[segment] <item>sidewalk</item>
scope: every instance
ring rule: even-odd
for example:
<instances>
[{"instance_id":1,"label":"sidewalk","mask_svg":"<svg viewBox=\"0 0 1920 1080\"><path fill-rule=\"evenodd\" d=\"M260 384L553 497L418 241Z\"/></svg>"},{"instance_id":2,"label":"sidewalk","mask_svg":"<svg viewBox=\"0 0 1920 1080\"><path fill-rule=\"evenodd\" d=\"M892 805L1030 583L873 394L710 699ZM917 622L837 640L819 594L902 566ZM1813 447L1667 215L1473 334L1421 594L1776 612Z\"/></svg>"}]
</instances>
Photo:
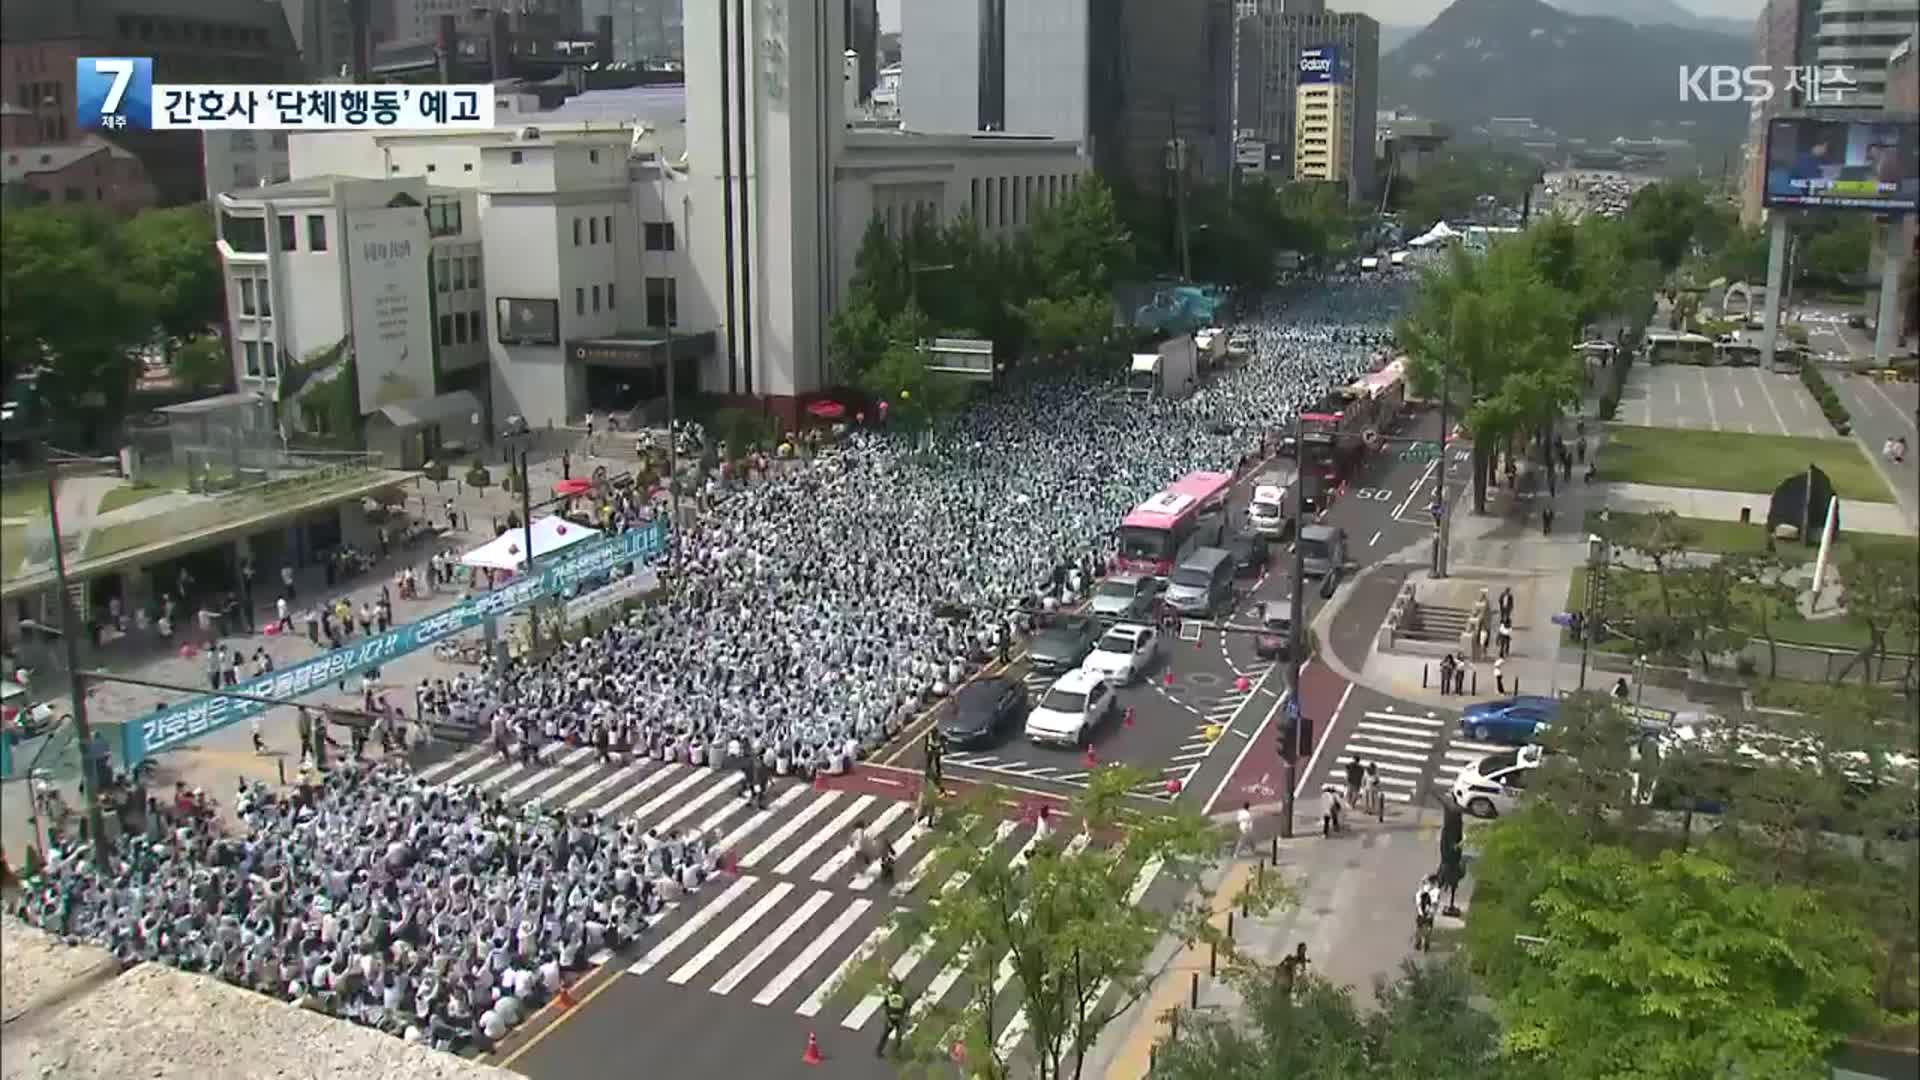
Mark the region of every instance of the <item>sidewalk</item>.
<instances>
[{"instance_id":1,"label":"sidewalk","mask_svg":"<svg viewBox=\"0 0 1920 1080\"><path fill-rule=\"evenodd\" d=\"M1259 918L1233 914L1233 939L1245 960L1267 967L1305 943L1312 973L1355 989L1358 1002L1370 1005L1375 977L1392 979L1412 952L1412 900L1423 877L1437 865L1439 814L1430 811L1382 825L1369 820L1356 822L1341 837L1321 838L1317 826L1278 843L1279 865L1265 865L1272 840L1264 841L1259 857L1229 862L1206 878L1214 892L1212 924L1225 933L1233 897L1258 874L1281 873L1297 894L1297 903ZM1185 948L1164 940L1145 965L1154 975L1147 992L1109 1025L1088 1055L1086 1075L1111 1080L1139 1080L1147 1075L1154 1047L1169 1036L1169 1014L1199 1008L1237 1014L1242 1002L1224 977L1228 966L1222 958L1217 974L1209 973L1209 947ZM1464 886L1459 897L1463 907L1469 895ZM1460 925L1459 920L1441 919L1441 925Z\"/></svg>"}]
</instances>

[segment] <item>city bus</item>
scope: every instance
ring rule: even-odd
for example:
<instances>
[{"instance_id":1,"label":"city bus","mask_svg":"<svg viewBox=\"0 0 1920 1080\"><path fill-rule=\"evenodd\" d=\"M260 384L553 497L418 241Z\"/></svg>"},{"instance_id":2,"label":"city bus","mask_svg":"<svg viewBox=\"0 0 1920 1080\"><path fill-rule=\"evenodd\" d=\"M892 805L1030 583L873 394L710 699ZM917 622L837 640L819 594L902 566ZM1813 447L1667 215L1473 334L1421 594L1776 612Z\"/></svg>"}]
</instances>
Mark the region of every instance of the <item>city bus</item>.
<instances>
[{"instance_id":1,"label":"city bus","mask_svg":"<svg viewBox=\"0 0 1920 1080\"><path fill-rule=\"evenodd\" d=\"M1228 491L1233 479L1230 473L1199 471L1187 475L1139 505L1124 518L1119 528L1119 553L1115 561L1115 570L1165 577L1197 547L1219 545L1224 532Z\"/></svg>"}]
</instances>

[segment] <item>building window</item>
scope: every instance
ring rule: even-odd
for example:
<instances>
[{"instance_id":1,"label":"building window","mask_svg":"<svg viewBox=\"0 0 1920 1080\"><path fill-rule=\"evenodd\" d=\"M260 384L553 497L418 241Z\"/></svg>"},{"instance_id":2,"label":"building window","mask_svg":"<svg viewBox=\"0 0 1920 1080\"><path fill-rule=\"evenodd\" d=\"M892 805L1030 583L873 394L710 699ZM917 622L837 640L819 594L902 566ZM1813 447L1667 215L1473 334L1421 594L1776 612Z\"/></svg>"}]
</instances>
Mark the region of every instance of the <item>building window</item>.
<instances>
[{"instance_id":1,"label":"building window","mask_svg":"<svg viewBox=\"0 0 1920 1080\"><path fill-rule=\"evenodd\" d=\"M610 214L603 216L602 223L602 233L607 243L613 243L613 216Z\"/></svg>"},{"instance_id":2,"label":"building window","mask_svg":"<svg viewBox=\"0 0 1920 1080\"><path fill-rule=\"evenodd\" d=\"M515 165L522 164L524 160L524 153L519 150L510 151L510 163Z\"/></svg>"},{"instance_id":3,"label":"building window","mask_svg":"<svg viewBox=\"0 0 1920 1080\"><path fill-rule=\"evenodd\" d=\"M572 219L572 238L574 246L580 246L582 242L582 221L578 216Z\"/></svg>"},{"instance_id":4,"label":"building window","mask_svg":"<svg viewBox=\"0 0 1920 1080\"><path fill-rule=\"evenodd\" d=\"M308 242L309 250L313 252L325 252L327 248L327 223L324 215L308 215L307 220Z\"/></svg>"},{"instance_id":5,"label":"building window","mask_svg":"<svg viewBox=\"0 0 1920 1080\"><path fill-rule=\"evenodd\" d=\"M259 305L259 310L261 318L271 318L273 314L271 303L271 292L267 279L258 279L256 283Z\"/></svg>"},{"instance_id":6,"label":"building window","mask_svg":"<svg viewBox=\"0 0 1920 1080\"><path fill-rule=\"evenodd\" d=\"M260 360L260 341L248 340L243 343L245 372L248 377L260 377L261 373Z\"/></svg>"},{"instance_id":7,"label":"building window","mask_svg":"<svg viewBox=\"0 0 1920 1080\"><path fill-rule=\"evenodd\" d=\"M239 281L241 313L246 316L254 316L258 313L255 299L254 282L251 278L244 278Z\"/></svg>"},{"instance_id":8,"label":"building window","mask_svg":"<svg viewBox=\"0 0 1920 1080\"><path fill-rule=\"evenodd\" d=\"M435 268L436 290L441 293L449 292L451 273L448 257L437 258Z\"/></svg>"},{"instance_id":9,"label":"building window","mask_svg":"<svg viewBox=\"0 0 1920 1080\"><path fill-rule=\"evenodd\" d=\"M460 313L454 313L451 317L454 339L456 344L463 345L467 344L469 340L469 325L467 319Z\"/></svg>"},{"instance_id":10,"label":"building window","mask_svg":"<svg viewBox=\"0 0 1920 1080\"><path fill-rule=\"evenodd\" d=\"M1009 178L1003 177L999 179L998 221L1003 228L1010 223L1009 210L1010 199L1009 194Z\"/></svg>"},{"instance_id":11,"label":"building window","mask_svg":"<svg viewBox=\"0 0 1920 1080\"><path fill-rule=\"evenodd\" d=\"M589 238L589 244L599 244L599 219L595 217L588 218Z\"/></svg>"},{"instance_id":12,"label":"building window","mask_svg":"<svg viewBox=\"0 0 1920 1080\"><path fill-rule=\"evenodd\" d=\"M576 315L585 315L586 309L585 291L584 287L576 287Z\"/></svg>"},{"instance_id":13,"label":"building window","mask_svg":"<svg viewBox=\"0 0 1920 1080\"><path fill-rule=\"evenodd\" d=\"M671 222L649 222L644 225L644 246L646 251L669 252L676 250L676 238L674 226Z\"/></svg>"},{"instance_id":14,"label":"building window","mask_svg":"<svg viewBox=\"0 0 1920 1080\"><path fill-rule=\"evenodd\" d=\"M609 311L615 310L617 306L616 303L615 284L610 282L605 286L607 307Z\"/></svg>"},{"instance_id":15,"label":"building window","mask_svg":"<svg viewBox=\"0 0 1920 1080\"><path fill-rule=\"evenodd\" d=\"M597 284L591 287L592 309L596 314L601 311L601 287Z\"/></svg>"},{"instance_id":16,"label":"building window","mask_svg":"<svg viewBox=\"0 0 1920 1080\"><path fill-rule=\"evenodd\" d=\"M267 378L278 378L276 355L270 342L262 342L260 351L261 357L261 365L263 373Z\"/></svg>"},{"instance_id":17,"label":"building window","mask_svg":"<svg viewBox=\"0 0 1920 1080\"><path fill-rule=\"evenodd\" d=\"M464 291L467 287L464 258L454 257L449 260L452 280L451 289L455 291Z\"/></svg>"},{"instance_id":18,"label":"building window","mask_svg":"<svg viewBox=\"0 0 1920 1080\"><path fill-rule=\"evenodd\" d=\"M462 217L460 201L456 198L440 196L428 198L427 217L430 236L437 237L457 235L462 231Z\"/></svg>"},{"instance_id":19,"label":"building window","mask_svg":"<svg viewBox=\"0 0 1920 1080\"><path fill-rule=\"evenodd\" d=\"M589 149L589 159L590 163L599 163L599 151L596 149Z\"/></svg>"},{"instance_id":20,"label":"building window","mask_svg":"<svg viewBox=\"0 0 1920 1080\"><path fill-rule=\"evenodd\" d=\"M471 255L466 257L467 271L467 276L470 287L476 290L482 289L481 270L481 260L479 255Z\"/></svg>"},{"instance_id":21,"label":"building window","mask_svg":"<svg viewBox=\"0 0 1920 1080\"><path fill-rule=\"evenodd\" d=\"M484 341L483 333L482 316L480 311L475 310L467 313L470 340L477 343Z\"/></svg>"},{"instance_id":22,"label":"building window","mask_svg":"<svg viewBox=\"0 0 1920 1080\"><path fill-rule=\"evenodd\" d=\"M439 344L444 347L453 345L453 316L449 314L444 314L439 317Z\"/></svg>"},{"instance_id":23,"label":"building window","mask_svg":"<svg viewBox=\"0 0 1920 1080\"><path fill-rule=\"evenodd\" d=\"M663 327L677 325L677 307L676 280L670 277L664 278L645 278L646 319L648 326Z\"/></svg>"},{"instance_id":24,"label":"building window","mask_svg":"<svg viewBox=\"0 0 1920 1080\"><path fill-rule=\"evenodd\" d=\"M981 179L976 177L970 181L969 207L969 214L976 226L980 223L981 201Z\"/></svg>"},{"instance_id":25,"label":"building window","mask_svg":"<svg viewBox=\"0 0 1920 1080\"><path fill-rule=\"evenodd\" d=\"M293 252L297 250L297 230L294 216L284 214L277 217L279 247L285 252Z\"/></svg>"}]
</instances>

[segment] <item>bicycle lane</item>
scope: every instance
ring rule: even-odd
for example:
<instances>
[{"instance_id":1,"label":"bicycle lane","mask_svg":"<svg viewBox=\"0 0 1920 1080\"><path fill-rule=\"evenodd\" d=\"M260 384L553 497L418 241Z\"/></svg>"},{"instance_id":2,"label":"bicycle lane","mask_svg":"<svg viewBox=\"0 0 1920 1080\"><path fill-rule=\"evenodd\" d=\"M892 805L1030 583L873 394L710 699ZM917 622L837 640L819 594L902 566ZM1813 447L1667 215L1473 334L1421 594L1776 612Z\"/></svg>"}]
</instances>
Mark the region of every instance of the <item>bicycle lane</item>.
<instances>
[{"instance_id":1,"label":"bicycle lane","mask_svg":"<svg viewBox=\"0 0 1920 1080\"><path fill-rule=\"evenodd\" d=\"M1276 699L1230 770L1212 794L1205 808L1207 814L1226 815L1238 809L1242 803L1250 803L1259 814L1277 812L1281 803L1286 768L1279 755L1278 738L1284 718L1282 700ZM1301 711L1313 729L1310 756L1299 761L1296 768L1296 795L1304 791L1306 779L1313 774L1319 748L1336 735L1349 684L1325 665L1310 661L1303 667L1300 685Z\"/></svg>"}]
</instances>

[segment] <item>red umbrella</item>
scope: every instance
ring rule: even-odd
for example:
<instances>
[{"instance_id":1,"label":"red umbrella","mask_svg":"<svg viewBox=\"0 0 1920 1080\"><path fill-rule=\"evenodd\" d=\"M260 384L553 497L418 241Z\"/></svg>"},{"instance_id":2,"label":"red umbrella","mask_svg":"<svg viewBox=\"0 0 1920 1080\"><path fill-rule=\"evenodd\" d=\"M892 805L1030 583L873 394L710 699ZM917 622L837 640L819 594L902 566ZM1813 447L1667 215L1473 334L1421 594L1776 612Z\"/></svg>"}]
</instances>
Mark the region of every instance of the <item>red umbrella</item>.
<instances>
[{"instance_id":1,"label":"red umbrella","mask_svg":"<svg viewBox=\"0 0 1920 1080\"><path fill-rule=\"evenodd\" d=\"M583 478L577 478L560 481L556 483L553 488L556 495L565 496L578 496L591 491L593 486L590 480Z\"/></svg>"},{"instance_id":2,"label":"red umbrella","mask_svg":"<svg viewBox=\"0 0 1920 1080\"><path fill-rule=\"evenodd\" d=\"M837 420L844 416L845 407L838 402L824 399L812 403L805 408L808 414L817 418L825 420Z\"/></svg>"}]
</instances>

